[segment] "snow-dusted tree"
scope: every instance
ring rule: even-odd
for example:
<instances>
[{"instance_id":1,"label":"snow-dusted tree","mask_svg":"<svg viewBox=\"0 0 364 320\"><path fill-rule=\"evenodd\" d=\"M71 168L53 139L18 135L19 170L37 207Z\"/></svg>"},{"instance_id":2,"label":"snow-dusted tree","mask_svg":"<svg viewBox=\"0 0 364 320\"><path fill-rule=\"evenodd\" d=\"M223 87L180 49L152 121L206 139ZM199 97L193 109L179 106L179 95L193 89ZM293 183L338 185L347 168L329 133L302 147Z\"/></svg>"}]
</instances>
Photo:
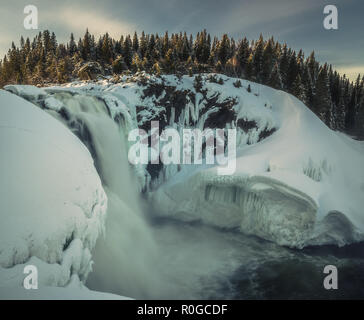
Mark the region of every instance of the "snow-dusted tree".
<instances>
[{"instance_id":1,"label":"snow-dusted tree","mask_svg":"<svg viewBox=\"0 0 364 320\"><path fill-rule=\"evenodd\" d=\"M138 52L139 46L139 42L137 34L137 33L135 30L133 37L132 44L133 50L134 52Z\"/></svg>"},{"instance_id":2,"label":"snow-dusted tree","mask_svg":"<svg viewBox=\"0 0 364 320\"><path fill-rule=\"evenodd\" d=\"M281 56L279 62L279 67L281 75L283 86L284 89L287 89L287 76L289 65L289 58L287 44L284 44L282 50Z\"/></svg>"},{"instance_id":3,"label":"snow-dusted tree","mask_svg":"<svg viewBox=\"0 0 364 320\"><path fill-rule=\"evenodd\" d=\"M74 37L73 33L71 33L70 40L68 48L70 56L72 56L76 53L77 49L77 47Z\"/></svg>"},{"instance_id":4,"label":"snow-dusted tree","mask_svg":"<svg viewBox=\"0 0 364 320\"><path fill-rule=\"evenodd\" d=\"M306 101L305 88L302 82L302 80L300 74L297 74L297 76L295 80L292 85L291 89L291 93L304 103Z\"/></svg>"},{"instance_id":5,"label":"snow-dusted tree","mask_svg":"<svg viewBox=\"0 0 364 320\"><path fill-rule=\"evenodd\" d=\"M133 56L132 47L132 42L130 36L126 36L126 37L122 47L123 57L125 63L129 68L131 65Z\"/></svg>"},{"instance_id":6,"label":"snow-dusted tree","mask_svg":"<svg viewBox=\"0 0 364 320\"><path fill-rule=\"evenodd\" d=\"M139 52L142 59L145 57L147 50L148 45L146 37L144 31L143 31L140 39L139 46Z\"/></svg>"},{"instance_id":7,"label":"snow-dusted tree","mask_svg":"<svg viewBox=\"0 0 364 320\"><path fill-rule=\"evenodd\" d=\"M224 66L226 62L230 57L229 58L230 48L230 40L227 34L224 34L221 41L218 43L217 50L217 57L219 62Z\"/></svg>"},{"instance_id":8,"label":"snow-dusted tree","mask_svg":"<svg viewBox=\"0 0 364 320\"><path fill-rule=\"evenodd\" d=\"M245 75L245 71L248 59L249 59L250 51L249 46L249 42L245 37L243 40L239 42L236 55L238 64L238 71L239 71L241 75Z\"/></svg>"},{"instance_id":9,"label":"snow-dusted tree","mask_svg":"<svg viewBox=\"0 0 364 320\"><path fill-rule=\"evenodd\" d=\"M262 74L262 62L263 58L264 42L263 37L261 34L260 37L258 41L256 43L254 49L253 59L253 63L255 75L255 79L259 82L261 81L262 77L261 72Z\"/></svg>"},{"instance_id":10,"label":"snow-dusted tree","mask_svg":"<svg viewBox=\"0 0 364 320\"><path fill-rule=\"evenodd\" d=\"M263 52L262 61L261 79L263 83L267 83L270 80L273 66L275 61L273 44L273 40L271 38L265 45Z\"/></svg>"},{"instance_id":11,"label":"snow-dusted tree","mask_svg":"<svg viewBox=\"0 0 364 320\"><path fill-rule=\"evenodd\" d=\"M278 63L275 63L275 64L271 73L270 78L268 82L268 85L274 88L278 89L282 89L283 86L281 76L279 69Z\"/></svg>"},{"instance_id":12,"label":"snow-dusted tree","mask_svg":"<svg viewBox=\"0 0 364 320\"><path fill-rule=\"evenodd\" d=\"M320 70L317 78L316 85L316 92L314 97L313 106L316 113L325 123L329 125L331 121L331 116L332 105L329 87L328 71L326 63Z\"/></svg>"}]
</instances>

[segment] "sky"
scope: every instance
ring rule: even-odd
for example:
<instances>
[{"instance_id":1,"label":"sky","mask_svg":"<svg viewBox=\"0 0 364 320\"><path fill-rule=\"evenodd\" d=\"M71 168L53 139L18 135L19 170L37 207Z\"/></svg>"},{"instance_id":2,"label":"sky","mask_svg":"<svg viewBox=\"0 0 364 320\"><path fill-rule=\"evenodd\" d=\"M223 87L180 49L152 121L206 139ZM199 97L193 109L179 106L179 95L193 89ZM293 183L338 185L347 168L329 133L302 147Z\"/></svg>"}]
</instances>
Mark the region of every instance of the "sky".
<instances>
[{"instance_id":1,"label":"sky","mask_svg":"<svg viewBox=\"0 0 364 320\"><path fill-rule=\"evenodd\" d=\"M140 32L164 34L167 29L169 33L184 31L194 33L205 29L213 36L220 36L225 33L236 39L246 37L250 40L257 39L261 32L265 38L271 36L297 50L302 48L307 57L313 49L319 61L331 63L340 73L346 73L353 81L359 73L364 74L364 0L253 0L104 0L57 0L0 0L0 57L4 56L13 41L18 44L21 35L31 38L40 31L47 29L56 33L59 42L68 41L72 31L76 38L82 37L87 27L96 37L106 32L118 39L122 34ZM323 25L324 16L323 9L328 4L335 5L338 10L338 30L326 30ZM23 23L25 16L24 7L31 4L38 8L38 30L25 30Z\"/></svg>"}]
</instances>

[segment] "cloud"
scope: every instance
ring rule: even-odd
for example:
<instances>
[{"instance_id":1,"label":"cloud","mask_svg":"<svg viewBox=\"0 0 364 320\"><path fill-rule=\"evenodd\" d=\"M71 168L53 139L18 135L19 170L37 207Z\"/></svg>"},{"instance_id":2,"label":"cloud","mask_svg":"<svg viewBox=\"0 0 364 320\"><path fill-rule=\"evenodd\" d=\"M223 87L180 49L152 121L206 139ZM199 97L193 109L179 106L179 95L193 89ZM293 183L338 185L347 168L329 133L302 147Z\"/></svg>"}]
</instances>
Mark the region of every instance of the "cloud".
<instances>
[{"instance_id":1,"label":"cloud","mask_svg":"<svg viewBox=\"0 0 364 320\"><path fill-rule=\"evenodd\" d=\"M268 0L263 1L243 1L232 7L228 15L222 21L221 27L223 27L231 32L236 32L241 31L247 28L252 29L252 28L263 29L266 25L277 21L281 22L288 18L301 15L315 8L321 11L320 6L320 1L312 1L290 0L292 1L278 0L274 1Z\"/></svg>"},{"instance_id":2,"label":"cloud","mask_svg":"<svg viewBox=\"0 0 364 320\"><path fill-rule=\"evenodd\" d=\"M358 75L359 74L364 75L364 64L362 65L358 65L344 66L340 66L336 67L336 70L341 74L346 74L346 75L351 81L355 81L357 79Z\"/></svg>"},{"instance_id":3,"label":"cloud","mask_svg":"<svg viewBox=\"0 0 364 320\"><path fill-rule=\"evenodd\" d=\"M75 33L83 34L87 27L91 33L98 36L108 32L112 37L119 38L123 34L135 32L135 26L131 24L111 17L104 13L102 14L98 11L85 10L85 8L69 7L65 7L56 12L48 12L45 16L46 20L62 25L69 30Z\"/></svg>"}]
</instances>

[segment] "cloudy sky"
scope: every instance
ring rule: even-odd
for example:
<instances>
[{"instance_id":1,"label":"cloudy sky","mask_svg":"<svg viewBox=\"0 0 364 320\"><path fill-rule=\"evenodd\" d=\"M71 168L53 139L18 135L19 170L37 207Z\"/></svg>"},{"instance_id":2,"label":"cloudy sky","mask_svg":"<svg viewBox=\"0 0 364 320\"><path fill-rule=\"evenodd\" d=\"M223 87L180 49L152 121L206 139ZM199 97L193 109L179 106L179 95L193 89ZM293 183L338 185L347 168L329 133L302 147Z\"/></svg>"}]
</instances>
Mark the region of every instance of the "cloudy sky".
<instances>
[{"instance_id":1,"label":"cloudy sky","mask_svg":"<svg viewBox=\"0 0 364 320\"><path fill-rule=\"evenodd\" d=\"M72 31L77 38L83 35L87 26L92 33L99 35L107 31L113 36L119 38L121 34L144 30L148 33L158 33L163 34L167 29L170 33L184 31L195 33L205 28L213 35L221 36L224 32L236 38L257 39L261 33L266 37L272 36L296 49L302 48L307 55L314 49L319 61L332 63L340 72L344 72L354 79L358 73L364 74L364 0L336 0L332 1L318 0L179 0L67 0L60 1L47 0L0 0L0 55L5 55L13 40L18 44L20 36L33 37L38 31L24 29L23 22L25 16L23 12L25 5L32 4L38 7L39 30L48 29L55 32L59 41L69 40L69 35ZM323 26L323 7L328 4L337 5L339 17L339 30L326 30Z\"/></svg>"}]
</instances>

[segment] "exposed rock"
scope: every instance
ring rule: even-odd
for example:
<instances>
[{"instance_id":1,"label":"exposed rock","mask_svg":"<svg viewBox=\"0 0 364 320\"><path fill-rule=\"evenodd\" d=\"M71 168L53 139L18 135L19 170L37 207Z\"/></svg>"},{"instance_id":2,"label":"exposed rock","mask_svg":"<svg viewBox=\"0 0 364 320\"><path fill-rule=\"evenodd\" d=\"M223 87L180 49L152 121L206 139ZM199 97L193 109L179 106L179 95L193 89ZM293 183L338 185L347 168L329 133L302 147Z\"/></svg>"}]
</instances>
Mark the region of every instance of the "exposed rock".
<instances>
[{"instance_id":1,"label":"exposed rock","mask_svg":"<svg viewBox=\"0 0 364 320\"><path fill-rule=\"evenodd\" d=\"M98 78L99 76L103 76L104 74L104 70L101 65L97 62L87 62L79 69L77 74L80 79L83 80L94 80Z\"/></svg>"}]
</instances>

